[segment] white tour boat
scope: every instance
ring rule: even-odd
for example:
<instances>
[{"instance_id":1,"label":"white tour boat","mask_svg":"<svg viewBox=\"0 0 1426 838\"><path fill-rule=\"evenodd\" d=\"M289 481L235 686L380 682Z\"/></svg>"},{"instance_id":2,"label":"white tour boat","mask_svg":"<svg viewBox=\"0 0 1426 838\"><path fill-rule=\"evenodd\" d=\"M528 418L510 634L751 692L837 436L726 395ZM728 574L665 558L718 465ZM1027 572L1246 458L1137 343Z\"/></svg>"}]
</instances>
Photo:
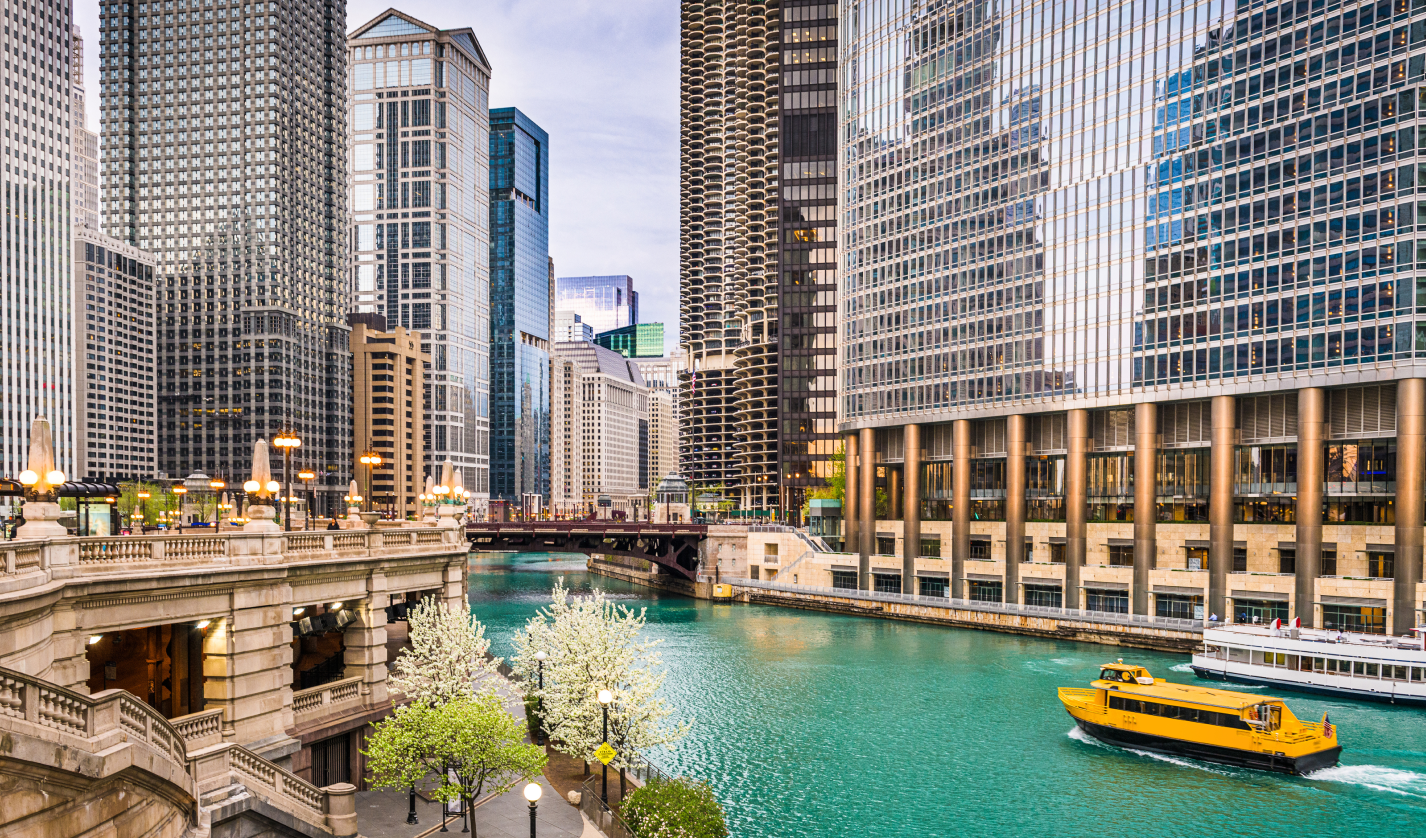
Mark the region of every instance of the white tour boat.
<instances>
[{"instance_id":1,"label":"white tour boat","mask_svg":"<svg viewBox=\"0 0 1426 838\"><path fill-rule=\"evenodd\" d=\"M1285 688L1321 694L1402 704L1426 706L1426 651L1423 647L1426 626L1415 629L1416 637L1369 635L1287 627L1277 620L1270 626L1228 625L1204 629L1203 648L1192 656L1192 668L1198 677Z\"/></svg>"}]
</instances>

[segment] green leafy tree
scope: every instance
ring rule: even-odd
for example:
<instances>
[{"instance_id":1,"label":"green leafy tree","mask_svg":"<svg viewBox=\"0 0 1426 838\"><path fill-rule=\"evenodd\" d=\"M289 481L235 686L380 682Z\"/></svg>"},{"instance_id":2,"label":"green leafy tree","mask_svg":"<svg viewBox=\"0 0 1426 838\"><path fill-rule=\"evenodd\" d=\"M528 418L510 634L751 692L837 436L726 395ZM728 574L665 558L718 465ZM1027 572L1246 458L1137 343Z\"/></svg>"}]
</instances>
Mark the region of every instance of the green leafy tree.
<instances>
[{"instance_id":1,"label":"green leafy tree","mask_svg":"<svg viewBox=\"0 0 1426 838\"><path fill-rule=\"evenodd\" d=\"M420 786L441 803L462 802L467 812L481 795L500 795L541 772L547 762L543 749L524 743L524 725L505 709L499 696L489 694L461 695L436 706L417 701L399 708L391 715L376 724L365 751L375 787L397 789ZM473 818L471 832L478 834Z\"/></svg>"},{"instance_id":2,"label":"green leafy tree","mask_svg":"<svg viewBox=\"0 0 1426 838\"><path fill-rule=\"evenodd\" d=\"M621 806L621 814L632 830L636 838L726 838L729 834L724 813L712 790L707 784L680 778L667 781L654 781L632 792Z\"/></svg>"}]
</instances>

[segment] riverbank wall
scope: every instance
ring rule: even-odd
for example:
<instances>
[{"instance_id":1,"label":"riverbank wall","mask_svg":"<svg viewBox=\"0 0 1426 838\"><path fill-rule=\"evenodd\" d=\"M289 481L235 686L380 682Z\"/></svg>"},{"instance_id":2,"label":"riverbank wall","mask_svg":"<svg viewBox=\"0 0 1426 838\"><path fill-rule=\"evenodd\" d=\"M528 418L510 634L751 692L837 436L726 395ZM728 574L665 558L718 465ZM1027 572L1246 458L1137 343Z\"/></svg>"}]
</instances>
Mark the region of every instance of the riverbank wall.
<instances>
[{"instance_id":1,"label":"riverbank wall","mask_svg":"<svg viewBox=\"0 0 1426 838\"><path fill-rule=\"evenodd\" d=\"M1010 613L913 602L887 601L859 593L834 594L823 591L778 590L747 585L747 580L726 577L722 580L733 587L733 602L760 604L969 629L985 630L1045 638L1188 654L1202 643L1201 631L1150 625L1124 624L1045 614ZM634 566L649 563L617 557L595 557L587 563L590 572L650 588L702 599L712 598L712 583L692 582Z\"/></svg>"}]
</instances>

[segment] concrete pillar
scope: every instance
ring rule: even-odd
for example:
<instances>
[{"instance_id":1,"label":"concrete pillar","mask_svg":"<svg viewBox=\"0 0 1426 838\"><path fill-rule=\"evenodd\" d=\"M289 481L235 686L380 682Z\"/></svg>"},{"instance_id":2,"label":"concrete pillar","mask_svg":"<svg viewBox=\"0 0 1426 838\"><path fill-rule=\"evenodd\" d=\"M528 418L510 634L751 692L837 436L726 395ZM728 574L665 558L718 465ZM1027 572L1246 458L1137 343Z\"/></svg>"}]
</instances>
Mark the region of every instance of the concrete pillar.
<instances>
[{"instance_id":1,"label":"concrete pillar","mask_svg":"<svg viewBox=\"0 0 1426 838\"><path fill-rule=\"evenodd\" d=\"M920 467L922 455L919 424L907 424L903 432L904 465L903 534L904 548L903 552L902 593L917 594L915 579L915 564L920 552L921 518L920 497Z\"/></svg>"},{"instance_id":2,"label":"concrete pillar","mask_svg":"<svg viewBox=\"0 0 1426 838\"><path fill-rule=\"evenodd\" d=\"M1150 570L1156 565L1157 546L1156 541L1157 453L1158 445L1157 420L1157 404L1143 403L1135 406L1134 529L1134 552L1131 594L1131 614L1149 615Z\"/></svg>"},{"instance_id":3,"label":"concrete pillar","mask_svg":"<svg viewBox=\"0 0 1426 838\"><path fill-rule=\"evenodd\" d=\"M903 520L901 480L902 475L900 470L888 464L886 468L887 484L887 495L888 505L887 516L888 520Z\"/></svg>"},{"instance_id":4,"label":"concrete pillar","mask_svg":"<svg viewBox=\"0 0 1426 838\"><path fill-rule=\"evenodd\" d=\"M1300 617L1302 627L1313 627L1315 622L1316 581L1321 572L1322 514L1324 467L1325 397L1322 388L1303 388L1298 391L1298 457L1295 537L1296 545L1295 572L1295 616Z\"/></svg>"},{"instance_id":5,"label":"concrete pillar","mask_svg":"<svg viewBox=\"0 0 1426 838\"><path fill-rule=\"evenodd\" d=\"M870 566L870 556L874 551L876 527L875 498L875 456L874 429L864 427L860 432L860 472L858 484L859 496L859 517L861 521L859 556L858 585L860 590L871 591Z\"/></svg>"},{"instance_id":6,"label":"concrete pillar","mask_svg":"<svg viewBox=\"0 0 1426 838\"><path fill-rule=\"evenodd\" d=\"M369 581L370 594L366 600L348 604L358 618L346 627L343 633L344 653L344 678L362 677L361 689L366 704L373 705L383 703L387 698L387 634L385 609L391 602L384 575L375 573Z\"/></svg>"},{"instance_id":7,"label":"concrete pillar","mask_svg":"<svg viewBox=\"0 0 1426 838\"><path fill-rule=\"evenodd\" d=\"M1217 614L1221 620L1227 621L1227 590L1228 574L1232 566L1234 543L1233 498L1233 478L1236 437L1235 399L1231 396L1216 396L1211 401L1211 433L1209 523L1209 584L1206 610L1210 615Z\"/></svg>"},{"instance_id":8,"label":"concrete pillar","mask_svg":"<svg viewBox=\"0 0 1426 838\"><path fill-rule=\"evenodd\" d=\"M1091 444L1089 411L1081 409L1067 411L1068 446L1066 462L1065 515L1066 520L1065 577L1063 596L1063 606L1074 610L1080 607L1081 570L1085 561L1087 546L1087 484L1088 480L1087 457Z\"/></svg>"},{"instance_id":9,"label":"concrete pillar","mask_svg":"<svg viewBox=\"0 0 1426 838\"><path fill-rule=\"evenodd\" d=\"M1397 397L1397 480L1394 573L1391 632L1396 635L1407 635L1416 623L1416 589L1422 575L1423 547L1423 517L1426 513L1423 494L1423 472L1426 468L1426 379L1405 379L1398 382Z\"/></svg>"},{"instance_id":10,"label":"concrete pillar","mask_svg":"<svg viewBox=\"0 0 1426 838\"><path fill-rule=\"evenodd\" d=\"M859 487L859 439L857 433L847 433L844 442L844 470L845 482L842 515L844 520L844 531L843 552L857 552L860 548Z\"/></svg>"},{"instance_id":11,"label":"concrete pillar","mask_svg":"<svg viewBox=\"0 0 1426 838\"><path fill-rule=\"evenodd\" d=\"M970 549L970 524L971 428L969 420L956 420L953 425L953 480L952 493L953 515L951 579L951 598L965 598L965 562L968 558Z\"/></svg>"},{"instance_id":12,"label":"concrete pillar","mask_svg":"<svg viewBox=\"0 0 1426 838\"><path fill-rule=\"evenodd\" d=\"M1024 559L1024 541L1026 510L1026 466L1027 440L1026 417L1022 415L1011 415L1006 418L1007 437L1005 527L1005 558L1003 600L1007 603L1020 603L1019 566Z\"/></svg>"}]
</instances>

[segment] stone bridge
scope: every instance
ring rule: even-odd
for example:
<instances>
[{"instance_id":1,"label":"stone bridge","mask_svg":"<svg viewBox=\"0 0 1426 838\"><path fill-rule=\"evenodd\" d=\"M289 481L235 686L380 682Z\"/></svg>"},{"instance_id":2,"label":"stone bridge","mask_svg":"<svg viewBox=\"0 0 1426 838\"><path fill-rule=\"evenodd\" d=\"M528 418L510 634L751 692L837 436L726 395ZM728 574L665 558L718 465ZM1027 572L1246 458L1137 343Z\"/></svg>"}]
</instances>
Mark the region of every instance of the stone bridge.
<instances>
[{"instance_id":1,"label":"stone bridge","mask_svg":"<svg viewBox=\"0 0 1426 838\"><path fill-rule=\"evenodd\" d=\"M691 524L662 524L608 520L577 521L475 522L467 524L467 534L473 550L497 552L566 552L590 555L612 555L645 560L659 567L662 572L676 575L688 580L696 580L700 563L699 546L708 536L708 526Z\"/></svg>"}]
</instances>

